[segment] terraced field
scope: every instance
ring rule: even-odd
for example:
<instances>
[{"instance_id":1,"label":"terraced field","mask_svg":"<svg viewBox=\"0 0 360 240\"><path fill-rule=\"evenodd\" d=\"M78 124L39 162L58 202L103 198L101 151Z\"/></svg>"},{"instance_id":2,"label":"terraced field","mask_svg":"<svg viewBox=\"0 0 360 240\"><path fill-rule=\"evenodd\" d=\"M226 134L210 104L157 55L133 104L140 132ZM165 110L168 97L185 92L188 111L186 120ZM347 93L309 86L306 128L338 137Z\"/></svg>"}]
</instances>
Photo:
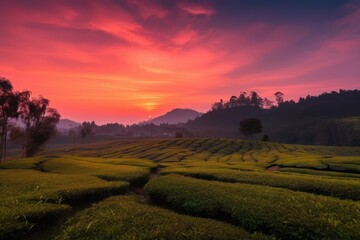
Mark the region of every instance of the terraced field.
<instances>
[{"instance_id":1,"label":"terraced field","mask_svg":"<svg viewBox=\"0 0 360 240\"><path fill-rule=\"evenodd\" d=\"M119 140L61 148L52 148L36 158L13 160L0 164L0 188L2 192L0 199L0 239L360 239L360 147L305 146L230 139L203 139Z\"/></svg>"}]
</instances>

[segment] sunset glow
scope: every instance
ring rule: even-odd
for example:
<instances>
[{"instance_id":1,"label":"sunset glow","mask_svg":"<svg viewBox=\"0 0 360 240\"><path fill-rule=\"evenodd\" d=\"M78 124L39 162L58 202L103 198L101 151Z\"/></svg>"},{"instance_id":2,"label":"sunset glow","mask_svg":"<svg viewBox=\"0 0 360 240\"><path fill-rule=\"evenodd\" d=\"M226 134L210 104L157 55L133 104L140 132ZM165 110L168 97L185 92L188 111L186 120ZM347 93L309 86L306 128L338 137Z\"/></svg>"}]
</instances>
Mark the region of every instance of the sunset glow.
<instances>
[{"instance_id":1,"label":"sunset glow","mask_svg":"<svg viewBox=\"0 0 360 240\"><path fill-rule=\"evenodd\" d=\"M273 1L271 8L269 1L238 1L232 0L220 1L174 1L162 0L146 1L134 0L112 1L52 1L0 0L0 76L10 79L17 90L28 89L35 95L42 95L51 100L51 106L57 108L63 117L79 121L134 123L162 114L174 108L190 108L205 112L210 108L212 102L246 91L256 90L261 96L272 98L275 91L283 91L286 99L297 99L308 94L319 94L325 91L360 88L360 1L318 1L310 6L310 1ZM265 2L261 6L255 2Z\"/></svg>"}]
</instances>

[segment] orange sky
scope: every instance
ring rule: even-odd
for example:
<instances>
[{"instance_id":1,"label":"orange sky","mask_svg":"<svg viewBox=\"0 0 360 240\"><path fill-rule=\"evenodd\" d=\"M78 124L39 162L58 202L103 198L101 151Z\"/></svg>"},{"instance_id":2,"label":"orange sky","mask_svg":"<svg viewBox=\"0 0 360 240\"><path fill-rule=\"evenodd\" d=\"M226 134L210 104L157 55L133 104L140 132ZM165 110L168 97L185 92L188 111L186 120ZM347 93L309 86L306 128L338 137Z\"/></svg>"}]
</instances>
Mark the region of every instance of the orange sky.
<instances>
[{"instance_id":1,"label":"orange sky","mask_svg":"<svg viewBox=\"0 0 360 240\"><path fill-rule=\"evenodd\" d=\"M341 1L337 4L328 4L324 11L324 6L314 6L314 12L302 12L292 5L277 9L247 5L241 6L235 1L178 1L146 1L134 0L112 1L12 1L0 0L0 7L0 75L11 80L16 89L30 89L35 96L40 94L51 100L51 106L57 108L63 117L81 121L134 123L146 119L149 115L156 116L177 107L190 108L201 111L207 111L213 102L246 91L256 90L262 96L272 98L273 93L279 90L284 92L287 99L334 90L359 88L360 44L359 36L360 6L356 1ZM300 21L290 16L276 17L272 12L293 9L295 14L306 17ZM240 14L245 9L255 14ZM323 15L316 12L317 8L323 9Z\"/></svg>"}]
</instances>

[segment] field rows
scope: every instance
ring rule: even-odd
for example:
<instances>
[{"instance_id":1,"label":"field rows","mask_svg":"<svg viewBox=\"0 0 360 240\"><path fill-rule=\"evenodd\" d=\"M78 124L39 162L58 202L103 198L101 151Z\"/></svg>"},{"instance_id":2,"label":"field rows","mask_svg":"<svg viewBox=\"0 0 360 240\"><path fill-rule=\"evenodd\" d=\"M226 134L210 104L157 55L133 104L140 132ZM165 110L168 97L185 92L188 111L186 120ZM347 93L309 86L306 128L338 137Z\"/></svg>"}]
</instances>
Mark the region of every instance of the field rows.
<instances>
[{"instance_id":1,"label":"field rows","mask_svg":"<svg viewBox=\"0 0 360 240\"><path fill-rule=\"evenodd\" d=\"M47 227L45 223L66 215L68 219L61 224L52 237L58 239L108 239L359 239L360 219L360 147L305 146L231 139L199 139L139 140L123 140L68 147L64 149L50 149L41 156L10 161L0 164L0 186L2 191L0 209L0 239L24 239L28 232L35 232ZM69 215L79 204L85 209ZM118 196L103 200L111 195L134 195L132 196ZM83 205L85 201L96 205Z\"/></svg>"},{"instance_id":2,"label":"field rows","mask_svg":"<svg viewBox=\"0 0 360 240\"><path fill-rule=\"evenodd\" d=\"M204 162L218 163L218 167L226 167L230 166L233 168L253 170L264 170L271 166L277 166L279 171L301 173L308 173L328 176L351 177L357 177L360 172L360 164L357 157L360 156L360 148L356 147L303 146L301 145L293 145L265 142L253 142L244 140L230 139L217 139L203 138L201 139L183 139L161 140L137 140L142 143L138 145L136 141L119 145L114 144L96 145L96 147L83 150L76 149L69 149L67 153L82 156L88 156L112 158L126 157L148 159L160 164L162 166L169 166L169 163L174 166L193 164Z\"/></svg>"}]
</instances>

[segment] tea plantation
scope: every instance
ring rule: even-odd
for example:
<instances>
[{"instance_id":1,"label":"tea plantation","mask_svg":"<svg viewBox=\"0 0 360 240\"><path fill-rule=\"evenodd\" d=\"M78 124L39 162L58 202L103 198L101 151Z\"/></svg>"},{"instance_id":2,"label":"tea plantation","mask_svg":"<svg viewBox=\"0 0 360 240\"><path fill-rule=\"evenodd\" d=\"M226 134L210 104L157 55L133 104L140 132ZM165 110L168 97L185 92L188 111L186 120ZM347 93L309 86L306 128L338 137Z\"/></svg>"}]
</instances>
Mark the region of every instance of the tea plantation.
<instances>
[{"instance_id":1,"label":"tea plantation","mask_svg":"<svg viewBox=\"0 0 360 240\"><path fill-rule=\"evenodd\" d=\"M0 164L0 239L210 239L360 239L360 147L305 146L232 139L193 138L189 139L140 139L116 140L58 148L51 148L35 158L9 160Z\"/></svg>"}]
</instances>

